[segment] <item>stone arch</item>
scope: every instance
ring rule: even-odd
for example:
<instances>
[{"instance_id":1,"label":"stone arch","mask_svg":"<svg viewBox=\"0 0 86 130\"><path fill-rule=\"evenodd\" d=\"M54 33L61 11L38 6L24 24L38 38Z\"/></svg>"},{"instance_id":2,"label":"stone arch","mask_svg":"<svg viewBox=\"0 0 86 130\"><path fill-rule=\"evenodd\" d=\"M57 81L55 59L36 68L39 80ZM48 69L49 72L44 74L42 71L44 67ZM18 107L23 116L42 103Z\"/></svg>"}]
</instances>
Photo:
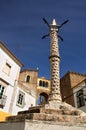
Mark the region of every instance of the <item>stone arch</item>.
<instances>
[{"instance_id":1,"label":"stone arch","mask_svg":"<svg viewBox=\"0 0 86 130\"><path fill-rule=\"evenodd\" d=\"M43 104L47 102L48 100L48 94L44 92L43 92L39 94L38 99L38 104Z\"/></svg>"}]
</instances>

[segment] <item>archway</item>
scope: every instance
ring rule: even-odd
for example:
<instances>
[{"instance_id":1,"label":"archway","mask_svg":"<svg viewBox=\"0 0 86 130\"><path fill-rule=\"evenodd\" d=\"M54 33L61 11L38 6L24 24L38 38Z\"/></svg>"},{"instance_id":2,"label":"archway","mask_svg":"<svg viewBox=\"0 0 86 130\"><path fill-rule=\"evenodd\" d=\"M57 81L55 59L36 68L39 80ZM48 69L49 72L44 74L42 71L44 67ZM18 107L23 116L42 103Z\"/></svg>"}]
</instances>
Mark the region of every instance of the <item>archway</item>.
<instances>
[{"instance_id":1,"label":"archway","mask_svg":"<svg viewBox=\"0 0 86 130\"><path fill-rule=\"evenodd\" d=\"M48 94L47 94L43 92L39 94L41 95L38 96L38 103L39 105L42 104L46 103L48 100Z\"/></svg>"}]
</instances>

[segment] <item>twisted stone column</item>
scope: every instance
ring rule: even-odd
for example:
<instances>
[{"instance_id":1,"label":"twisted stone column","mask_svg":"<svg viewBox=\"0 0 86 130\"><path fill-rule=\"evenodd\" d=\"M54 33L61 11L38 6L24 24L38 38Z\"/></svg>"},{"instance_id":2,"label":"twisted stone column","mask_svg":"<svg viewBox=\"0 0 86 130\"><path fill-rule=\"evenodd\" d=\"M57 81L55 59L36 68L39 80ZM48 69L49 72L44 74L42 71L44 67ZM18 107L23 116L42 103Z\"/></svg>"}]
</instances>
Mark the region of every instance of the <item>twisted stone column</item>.
<instances>
[{"instance_id":1,"label":"twisted stone column","mask_svg":"<svg viewBox=\"0 0 86 130\"><path fill-rule=\"evenodd\" d=\"M51 76L51 91L49 97L49 101L52 101L50 100L54 101L57 100L55 101L61 102L60 86L60 85L59 70L60 72L59 67L60 59L58 45L58 33L57 35L58 29L55 19L51 22L53 23L50 25L50 58L49 56L50 62Z\"/></svg>"}]
</instances>

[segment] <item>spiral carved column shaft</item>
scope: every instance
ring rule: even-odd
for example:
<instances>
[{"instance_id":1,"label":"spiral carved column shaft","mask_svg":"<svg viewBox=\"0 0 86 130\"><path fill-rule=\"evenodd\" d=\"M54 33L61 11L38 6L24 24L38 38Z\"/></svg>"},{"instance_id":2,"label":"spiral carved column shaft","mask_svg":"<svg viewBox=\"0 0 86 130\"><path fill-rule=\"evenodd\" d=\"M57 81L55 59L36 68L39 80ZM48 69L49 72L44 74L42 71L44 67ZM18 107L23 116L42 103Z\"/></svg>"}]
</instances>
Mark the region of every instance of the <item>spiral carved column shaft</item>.
<instances>
[{"instance_id":1,"label":"spiral carved column shaft","mask_svg":"<svg viewBox=\"0 0 86 130\"><path fill-rule=\"evenodd\" d=\"M60 88L60 84L59 71L60 71L59 68L60 59L59 54L58 44L58 40L57 31L56 32L55 27L54 30L52 25L52 28L50 30L50 42L51 40L50 45L50 55L49 60L50 58L50 63L51 77L51 91L49 97L49 101L53 100L57 100L59 103L61 100ZM57 28L57 25L54 25L54 27L56 26Z\"/></svg>"}]
</instances>

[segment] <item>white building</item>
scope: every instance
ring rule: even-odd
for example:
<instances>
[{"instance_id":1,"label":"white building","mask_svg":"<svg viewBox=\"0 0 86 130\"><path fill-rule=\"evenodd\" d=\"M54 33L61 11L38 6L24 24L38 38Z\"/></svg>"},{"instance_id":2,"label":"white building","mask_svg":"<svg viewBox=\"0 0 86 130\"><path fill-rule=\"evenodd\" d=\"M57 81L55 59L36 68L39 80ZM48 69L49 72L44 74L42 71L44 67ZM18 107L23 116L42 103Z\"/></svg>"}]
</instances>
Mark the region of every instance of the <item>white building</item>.
<instances>
[{"instance_id":1,"label":"white building","mask_svg":"<svg viewBox=\"0 0 86 130\"><path fill-rule=\"evenodd\" d=\"M33 91L26 89L26 85L25 87L22 82L18 81L14 88L14 92L12 96L12 105L10 107L10 113L14 114L15 115L20 111L28 110L30 108L28 107L35 106L36 102L36 95Z\"/></svg>"},{"instance_id":2,"label":"white building","mask_svg":"<svg viewBox=\"0 0 86 130\"><path fill-rule=\"evenodd\" d=\"M27 91L26 87L25 89L23 84L18 81L19 80L19 76L21 68L23 65L15 56L0 40L0 110L13 114L17 114L18 110L19 111L27 110L33 103L34 106L36 101L35 96L35 94L33 92L29 91Z\"/></svg>"},{"instance_id":3,"label":"white building","mask_svg":"<svg viewBox=\"0 0 86 130\"><path fill-rule=\"evenodd\" d=\"M74 96L75 107L76 107L84 111L85 113L86 111L86 79L84 80L75 86L73 90Z\"/></svg>"},{"instance_id":4,"label":"white building","mask_svg":"<svg viewBox=\"0 0 86 130\"><path fill-rule=\"evenodd\" d=\"M15 84L15 81L18 80L19 75L20 71L20 70L23 65L13 54L0 40L0 106L4 111L9 112L10 112L10 108L12 100L12 96Z\"/></svg>"}]
</instances>

